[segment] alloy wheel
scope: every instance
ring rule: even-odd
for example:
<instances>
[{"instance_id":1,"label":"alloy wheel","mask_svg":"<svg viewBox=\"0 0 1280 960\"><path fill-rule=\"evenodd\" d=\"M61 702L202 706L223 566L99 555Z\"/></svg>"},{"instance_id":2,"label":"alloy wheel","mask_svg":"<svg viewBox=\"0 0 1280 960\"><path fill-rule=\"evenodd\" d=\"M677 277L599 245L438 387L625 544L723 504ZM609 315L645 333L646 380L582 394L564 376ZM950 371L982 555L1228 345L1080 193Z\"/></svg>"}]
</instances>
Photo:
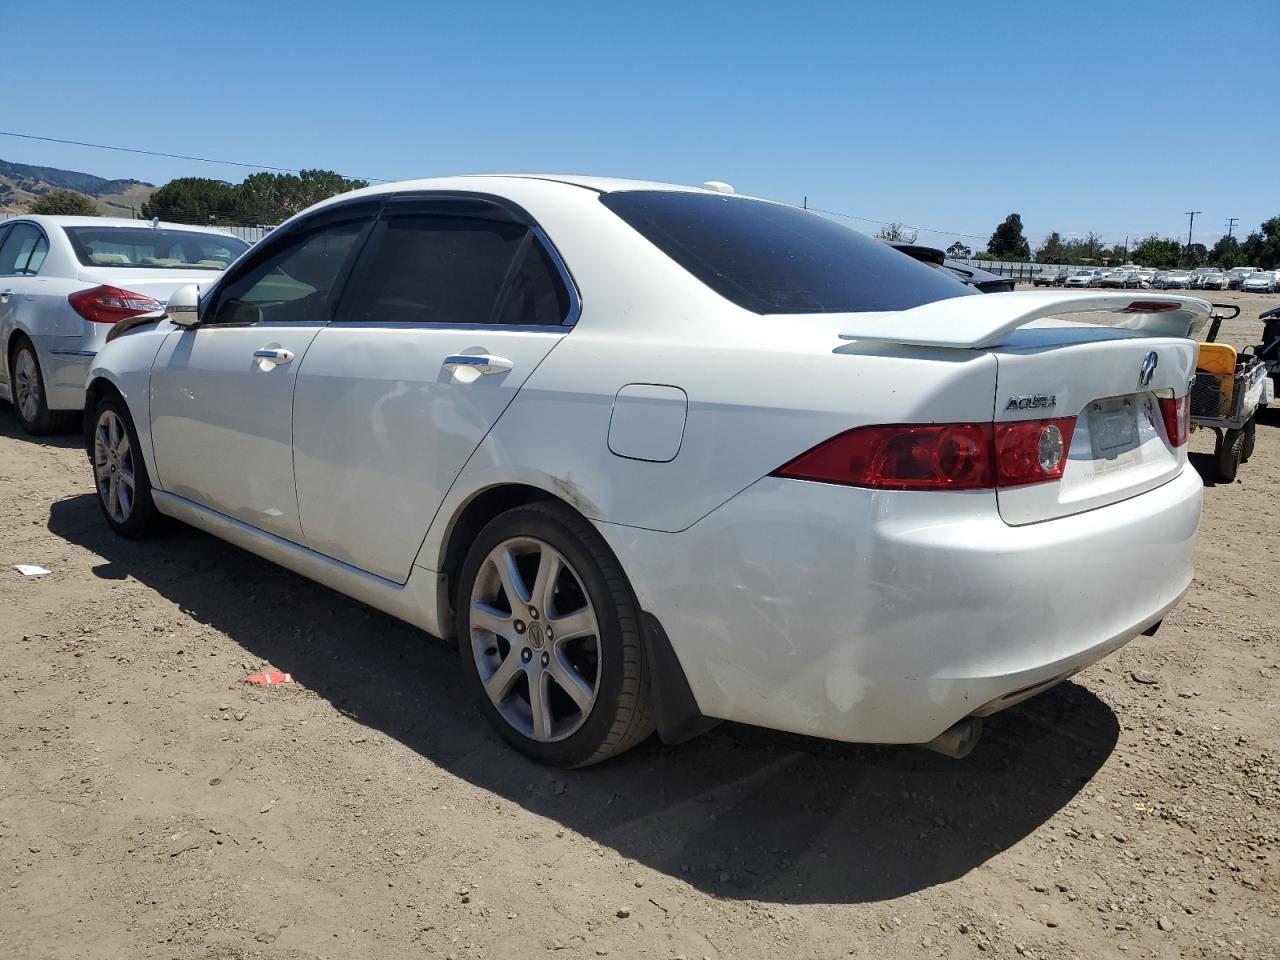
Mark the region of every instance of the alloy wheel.
<instances>
[{"instance_id":1,"label":"alloy wheel","mask_svg":"<svg viewBox=\"0 0 1280 960\"><path fill-rule=\"evenodd\" d=\"M577 572L563 554L539 539L521 537L504 540L489 552L476 576L469 601L470 648L486 693L503 719L522 735L539 742L555 742L571 736L587 720L599 696L601 675L599 625L596 612Z\"/></svg>"},{"instance_id":2,"label":"alloy wheel","mask_svg":"<svg viewBox=\"0 0 1280 960\"><path fill-rule=\"evenodd\" d=\"M94 467L97 490L107 513L115 523L122 524L128 520L133 511L136 482L133 454L126 427L122 419L114 410L106 409L101 412L94 431Z\"/></svg>"},{"instance_id":3,"label":"alloy wheel","mask_svg":"<svg viewBox=\"0 0 1280 960\"><path fill-rule=\"evenodd\" d=\"M18 350L14 363L15 400L24 420L29 423L33 422L38 415L41 400L39 374L34 355L28 347L24 346Z\"/></svg>"}]
</instances>

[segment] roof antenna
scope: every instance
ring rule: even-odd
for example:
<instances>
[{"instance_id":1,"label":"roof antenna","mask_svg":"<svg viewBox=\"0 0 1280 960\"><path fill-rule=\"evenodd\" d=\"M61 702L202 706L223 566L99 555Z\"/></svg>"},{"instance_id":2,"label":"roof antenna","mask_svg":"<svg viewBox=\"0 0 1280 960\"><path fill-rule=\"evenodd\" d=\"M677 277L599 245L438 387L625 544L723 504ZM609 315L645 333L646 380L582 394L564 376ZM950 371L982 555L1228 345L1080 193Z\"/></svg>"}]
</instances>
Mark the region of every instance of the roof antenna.
<instances>
[{"instance_id":1,"label":"roof antenna","mask_svg":"<svg viewBox=\"0 0 1280 960\"><path fill-rule=\"evenodd\" d=\"M710 180L703 183L704 188L713 192L724 194L731 194L735 193L734 187L727 182Z\"/></svg>"}]
</instances>

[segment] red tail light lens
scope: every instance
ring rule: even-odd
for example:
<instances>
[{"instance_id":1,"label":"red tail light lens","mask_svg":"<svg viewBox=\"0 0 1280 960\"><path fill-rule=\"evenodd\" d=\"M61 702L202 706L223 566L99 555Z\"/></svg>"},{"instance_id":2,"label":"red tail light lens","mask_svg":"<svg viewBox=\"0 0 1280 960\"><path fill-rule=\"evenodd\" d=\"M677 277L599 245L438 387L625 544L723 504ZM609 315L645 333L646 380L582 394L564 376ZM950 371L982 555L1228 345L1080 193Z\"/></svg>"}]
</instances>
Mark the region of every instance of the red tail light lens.
<instances>
[{"instance_id":1,"label":"red tail light lens","mask_svg":"<svg viewBox=\"0 0 1280 960\"><path fill-rule=\"evenodd\" d=\"M773 476L880 489L913 490L966 490L1030 484L1061 478L1075 423L1074 417L1013 423L884 425L856 428L825 441L776 470Z\"/></svg>"},{"instance_id":2,"label":"red tail light lens","mask_svg":"<svg viewBox=\"0 0 1280 960\"><path fill-rule=\"evenodd\" d=\"M93 322L113 324L127 318L163 309L163 304L149 296L108 285L100 286L70 294L68 300L73 309L85 319Z\"/></svg>"},{"instance_id":3,"label":"red tail light lens","mask_svg":"<svg viewBox=\"0 0 1280 960\"><path fill-rule=\"evenodd\" d=\"M1176 448L1185 444L1188 440L1190 421L1189 394L1177 398L1161 396L1158 400L1168 440L1171 445Z\"/></svg>"},{"instance_id":4,"label":"red tail light lens","mask_svg":"<svg viewBox=\"0 0 1280 960\"><path fill-rule=\"evenodd\" d=\"M990 424L921 425L870 426L847 431L817 446L776 471L776 476L874 488L912 490L939 489L977 489L993 486L991 451L992 428Z\"/></svg>"},{"instance_id":5,"label":"red tail light lens","mask_svg":"<svg viewBox=\"0 0 1280 960\"><path fill-rule=\"evenodd\" d=\"M1060 478L1064 470L1076 418L1060 418L1049 420L1027 421L996 424L995 439L997 474L997 486L1006 487L1037 483Z\"/></svg>"}]
</instances>

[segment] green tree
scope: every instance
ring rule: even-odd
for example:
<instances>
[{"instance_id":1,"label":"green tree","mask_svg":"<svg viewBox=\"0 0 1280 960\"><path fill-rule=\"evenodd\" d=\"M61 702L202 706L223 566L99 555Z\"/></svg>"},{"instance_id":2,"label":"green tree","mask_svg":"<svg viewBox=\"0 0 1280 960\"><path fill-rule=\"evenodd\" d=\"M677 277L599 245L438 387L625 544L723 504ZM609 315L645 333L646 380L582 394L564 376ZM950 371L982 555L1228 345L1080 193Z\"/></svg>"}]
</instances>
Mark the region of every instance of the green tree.
<instances>
[{"instance_id":1,"label":"green tree","mask_svg":"<svg viewBox=\"0 0 1280 960\"><path fill-rule=\"evenodd\" d=\"M892 223L881 227L874 236L883 241L889 242L914 243L918 235L917 231L905 227L900 223Z\"/></svg>"},{"instance_id":2,"label":"green tree","mask_svg":"<svg viewBox=\"0 0 1280 960\"><path fill-rule=\"evenodd\" d=\"M165 221L193 224L203 224L227 219L232 215L237 187L223 181L196 177L173 179L154 193L141 207L142 215L147 218L157 217Z\"/></svg>"},{"instance_id":3,"label":"green tree","mask_svg":"<svg viewBox=\"0 0 1280 960\"><path fill-rule=\"evenodd\" d=\"M995 259L1010 260L1028 260L1030 256L1030 246L1023 233L1021 217L1016 213L1011 213L994 231L989 241L987 250Z\"/></svg>"},{"instance_id":4,"label":"green tree","mask_svg":"<svg viewBox=\"0 0 1280 960\"><path fill-rule=\"evenodd\" d=\"M1105 251L1102 258L1112 265L1119 265L1128 262L1129 258L1129 251L1126 245L1118 243Z\"/></svg>"},{"instance_id":5,"label":"green tree","mask_svg":"<svg viewBox=\"0 0 1280 960\"><path fill-rule=\"evenodd\" d=\"M957 240L946 249L946 255L951 258L956 259L968 259L973 256L971 248Z\"/></svg>"},{"instance_id":6,"label":"green tree","mask_svg":"<svg viewBox=\"0 0 1280 960\"><path fill-rule=\"evenodd\" d=\"M1065 262L1066 247L1057 231L1051 233L1035 252L1035 260L1040 263L1061 263Z\"/></svg>"},{"instance_id":7,"label":"green tree","mask_svg":"<svg viewBox=\"0 0 1280 960\"><path fill-rule=\"evenodd\" d=\"M1262 223L1258 231L1251 232L1241 244L1241 255L1242 265L1256 266L1266 270L1280 268L1280 216L1276 216Z\"/></svg>"},{"instance_id":8,"label":"green tree","mask_svg":"<svg viewBox=\"0 0 1280 960\"><path fill-rule=\"evenodd\" d=\"M1153 233L1137 242L1131 253L1133 261L1141 265L1157 269L1171 269L1178 266L1182 255L1182 245L1177 239L1162 238Z\"/></svg>"},{"instance_id":9,"label":"green tree","mask_svg":"<svg viewBox=\"0 0 1280 960\"><path fill-rule=\"evenodd\" d=\"M97 207L93 200L84 194L68 190L52 190L30 204L29 212L33 214L79 216L99 216Z\"/></svg>"},{"instance_id":10,"label":"green tree","mask_svg":"<svg viewBox=\"0 0 1280 960\"><path fill-rule=\"evenodd\" d=\"M312 205L335 195L368 186L367 181L344 178L332 171L316 170L301 170L298 175L288 174L260 173L249 176L236 189L234 204L234 215L240 222L250 224L276 224Z\"/></svg>"},{"instance_id":11,"label":"green tree","mask_svg":"<svg viewBox=\"0 0 1280 960\"><path fill-rule=\"evenodd\" d=\"M1229 235L1223 235L1210 250L1208 256L1208 264L1226 269L1240 265L1240 243L1237 237Z\"/></svg>"},{"instance_id":12,"label":"green tree","mask_svg":"<svg viewBox=\"0 0 1280 960\"><path fill-rule=\"evenodd\" d=\"M1202 265L1207 261L1208 255L1208 251L1205 245L1200 243L1194 243L1184 248L1182 257L1180 263L1181 266L1192 268Z\"/></svg>"}]
</instances>

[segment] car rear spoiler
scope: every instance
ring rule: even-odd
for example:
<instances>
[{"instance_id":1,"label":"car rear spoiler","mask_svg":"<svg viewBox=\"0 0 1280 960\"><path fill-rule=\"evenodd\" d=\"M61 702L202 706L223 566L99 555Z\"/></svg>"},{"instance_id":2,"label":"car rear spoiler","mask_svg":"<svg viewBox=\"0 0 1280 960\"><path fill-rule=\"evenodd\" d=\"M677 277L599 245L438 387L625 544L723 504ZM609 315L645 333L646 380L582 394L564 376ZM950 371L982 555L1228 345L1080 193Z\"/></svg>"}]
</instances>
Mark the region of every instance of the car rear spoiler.
<instances>
[{"instance_id":1,"label":"car rear spoiler","mask_svg":"<svg viewBox=\"0 0 1280 960\"><path fill-rule=\"evenodd\" d=\"M1010 332L1035 320L1069 314L1104 312L1125 315L1115 326L1146 336L1185 337L1196 339L1210 320L1212 304L1199 299L1160 294L1111 293L1074 295L1070 293L1022 291L949 298L902 311L850 315L846 329L839 334L841 339L964 349L986 349L1003 343Z\"/></svg>"}]
</instances>

